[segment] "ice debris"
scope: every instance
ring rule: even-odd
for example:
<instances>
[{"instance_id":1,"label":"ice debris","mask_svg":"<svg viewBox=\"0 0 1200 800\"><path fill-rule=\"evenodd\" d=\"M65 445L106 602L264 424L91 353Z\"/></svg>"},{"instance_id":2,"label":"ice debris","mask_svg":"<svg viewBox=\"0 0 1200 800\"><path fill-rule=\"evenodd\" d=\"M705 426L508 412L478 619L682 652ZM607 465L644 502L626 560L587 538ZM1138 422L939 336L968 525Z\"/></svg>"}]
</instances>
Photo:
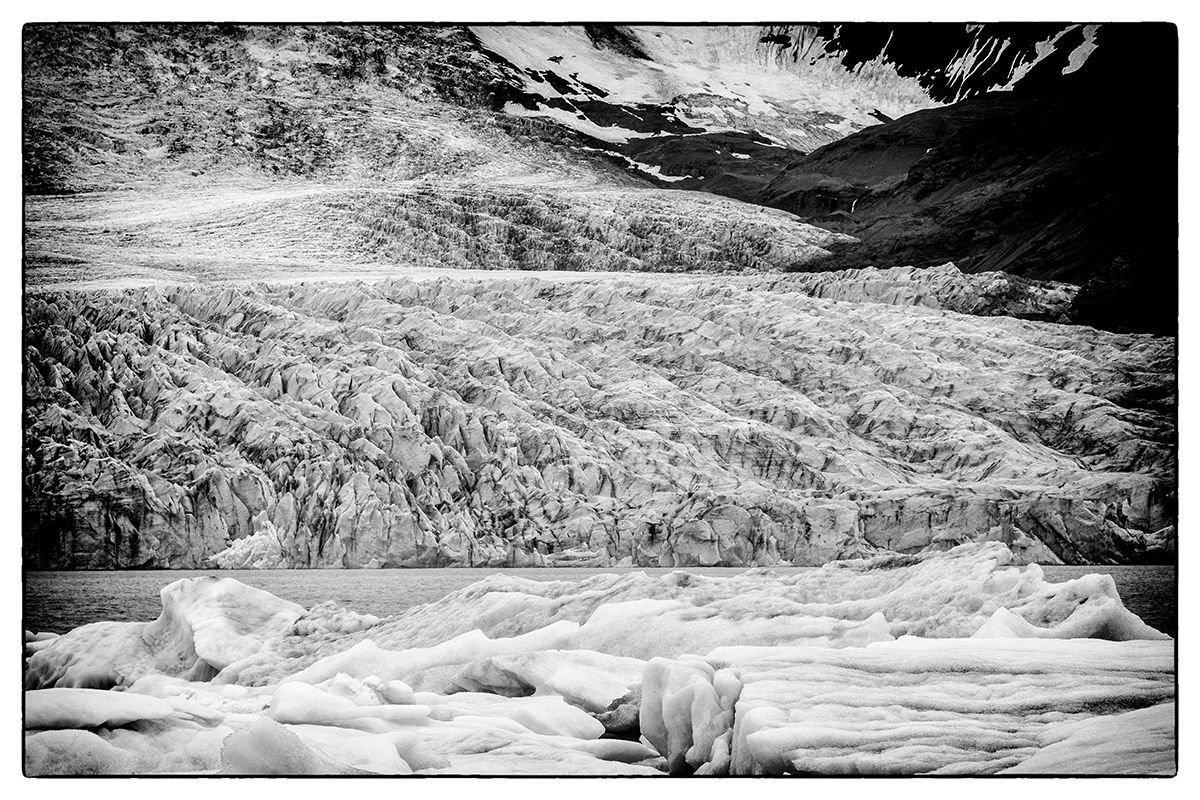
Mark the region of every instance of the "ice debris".
<instances>
[{"instance_id":1,"label":"ice debris","mask_svg":"<svg viewBox=\"0 0 1200 800\"><path fill-rule=\"evenodd\" d=\"M389 620L319 607L310 612L231 580L188 579L164 589L164 614L157 622L96 625L33 642L26 675L26 769L29 774L258 774L661 775L1108 773L1173 773L1174 642L1125 610L1110 579L1099 575L1050 585L1036 565L1017 567L1005 545L987 542L913 556L890 555L798 572L755 570L730 578L707 578L678 571L656 579L640 573L545 583L498 575ZM78 687L90 683L118 687L108 691Z\"/></svg>"}]
</instances>

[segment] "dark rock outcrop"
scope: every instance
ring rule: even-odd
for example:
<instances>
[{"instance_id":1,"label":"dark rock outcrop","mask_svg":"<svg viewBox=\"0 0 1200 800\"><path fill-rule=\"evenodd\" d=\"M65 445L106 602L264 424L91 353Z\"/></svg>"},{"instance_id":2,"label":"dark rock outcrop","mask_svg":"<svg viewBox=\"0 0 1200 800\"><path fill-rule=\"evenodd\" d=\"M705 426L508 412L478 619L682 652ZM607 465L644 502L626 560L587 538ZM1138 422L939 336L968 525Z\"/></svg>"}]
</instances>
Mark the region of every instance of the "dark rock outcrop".
<instances>
[{"instance_id":1,"label":"dark rock outcrop","mask_svg":"<svg viewBox=\"0 0 1200 800\"><path fill-rule=\"evenodd\" d=\"M967 272L1001 270L1015 275L1093 284L1077 298L1071 320L1104 328L1168 334L1176 329L1178 232L1173 220L1178 194L1175 40L1173 27L1148 25L1105 30L1111 43L1126 35L1132 51L1158 51L1164 63L1153 75L1124 63L1115 48L1100 49L1079 72L1011 92L982 94L949 106L921 111L844 138L788 165L754 200L791 211L813 224L852 235L861 241L846 246L823 266L831 268L903 263L927 266L952 260ZM1140 96L1145 113L1100 114L1114 95Z\"/></svg>"}]
</instances>

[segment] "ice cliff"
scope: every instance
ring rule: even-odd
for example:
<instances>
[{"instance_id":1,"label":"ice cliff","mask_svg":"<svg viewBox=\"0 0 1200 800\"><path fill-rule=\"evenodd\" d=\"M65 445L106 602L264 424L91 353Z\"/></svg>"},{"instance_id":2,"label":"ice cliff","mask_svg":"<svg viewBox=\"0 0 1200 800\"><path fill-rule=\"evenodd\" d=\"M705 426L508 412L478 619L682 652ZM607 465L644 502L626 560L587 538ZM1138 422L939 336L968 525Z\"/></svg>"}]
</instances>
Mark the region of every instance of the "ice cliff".
<instances>
[{"instance_id":1,"label":"ice cliff","mask_svg":"<svg viewBox=\"0 0 1200 800\"><path fill-rule=\"evenodd\" d=\"M60 636L27 635L25 766L27 774L233 774L736 775L1174 773L1174 642L1125 610L1108 576L1091 575L1061 584L1046 583L1038 566L1017 567L1009 548L994 542L912 557L888 555L801 572L753 570L732 578L706 578L679 571L655 579L639 573L546 583L499 575L387 620L325 604L309 611L229 579L183 579L163 589L163 614L151 623L92 623Z\"/></svg>"},{"instance_id":2,"label":"ice cliff","mask_svg":"<svg viewBox=\"0 0 1200 800\"><path fill-rule=\"evenodd\" d=\"M1173 346L1167 339L959 312L1052 314L1070 299L1069 286L1012 284L988 275L964 276L951 265L937 270L869 270L817 275L558 277L451 276L426 280L30 293L26 297L25 560L39 567L344 567L482 565L807 565L887 551L914 553L974 540L1006 541L1026 561L1078 563L1169 559L1174 547Z\"/></svg>"}]
</instances>

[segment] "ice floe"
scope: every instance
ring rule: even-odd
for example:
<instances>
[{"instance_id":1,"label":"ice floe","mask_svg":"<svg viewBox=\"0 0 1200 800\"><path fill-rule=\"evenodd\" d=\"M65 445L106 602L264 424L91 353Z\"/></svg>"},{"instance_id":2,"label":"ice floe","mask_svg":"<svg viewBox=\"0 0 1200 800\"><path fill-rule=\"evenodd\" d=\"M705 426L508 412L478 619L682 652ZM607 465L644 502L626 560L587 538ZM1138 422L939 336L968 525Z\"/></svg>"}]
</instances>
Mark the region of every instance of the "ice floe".
<instances>
[{"instance_id":1,"label":"ice floe","mask_svg":"<svg viewBox=\"0 0 1200 800\"><path fill-rule=\"evenodd\" d=\"M147 623L96 623L77 628L68 635L39 643L26 674L26 686L105 688L125 685L146 674L158 673L202 680L209 678L231 663L259 651L265 641L300 618L306 612L303 607L228 578L205 577L179 580L162 589L163 612L157 620Z\"/></svg>"},{"instance_id":2,"label":"ice floe","mask_svg":"<svg viewBox=\"0 0 1200 800\"><path fill-rule=\"evenodd\" d=\"M25 703L26 769L29 774L764 775L1163 773L1174 772L1174 642L1125 609L1109 577L1091 576L1051 585L1036 565L1019 567L1007 547L993 542L910 556L887 556L802 571L751 570L734 577L602 575L579 581L537 582L500 574L393 618L381 619L324 605L310 611L228 579L184 579L163 590L164 613L156 622L90 625L49 640L30 634Z\"/></svg>"}]
</instances>

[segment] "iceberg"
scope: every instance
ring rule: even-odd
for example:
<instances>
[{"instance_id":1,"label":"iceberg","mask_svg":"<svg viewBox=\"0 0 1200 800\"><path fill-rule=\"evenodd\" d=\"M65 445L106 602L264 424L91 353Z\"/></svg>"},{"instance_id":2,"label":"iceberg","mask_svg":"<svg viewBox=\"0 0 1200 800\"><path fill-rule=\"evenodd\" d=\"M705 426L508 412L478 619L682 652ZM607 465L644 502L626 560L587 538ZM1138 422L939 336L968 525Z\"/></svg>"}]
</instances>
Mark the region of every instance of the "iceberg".
<instances>
[{"instance_id":1,"label":"iceberg","mask_svg":"<svg viewBox=\"0 0 1200 800\"><path fill-rule=\"evenodd\" d=\"M1006 545L990 541L911 556L886 555L803 571L756 569L724 579L689 574L603 574L576 581L535 582L510 575L494 575L431 603L385 620L328 604L306 609L230 579L184 579L163 589L163 614L151 623L97 623L54 637L27 635L26 774L856 775L1171 774L1174 770L1175 642L1125 609L1110 577L1093 575L1054 585L1036 565L1018 566Z\"/></svg>"},{"instance_id":2,"label":"iceberg","mask_svg":"<svg viewBox=\"0 0 1200 800\"><path fill-rule=\"evenodd\" d=\"M207 577L178 580L161 590L163 613L151 623L96 623L79 627L66 635L35 643L37 649L28 660L25 682L27 688L57 687L106 688L128 685L143 675L156 673L202 680L210 678L229 664L259 651L264 642L299 619L307 611L301 606L228 578Z\"/></svg>"},{"instance_id":3,"label":"iceberg","mask_svg":"<svg viewBox=\"0 0 1200 800\"><path fill-rule=\"evenodd\" d=\"M30 691L25 694L25 726L32 729L83 729L101 727L116 727L139 720L158 719L172 716L175 710L170 703L160 699L143 695L110 692L91 689L53 688Z\"/></svg>"},{"instance_id":4,"label":"iceberg","mask_svg":"<svg viewBox=\"0 0 1200 800\"><path fill-rule=\"evenodd\" d=\"M1142 774L1171 774L1174 770L1174 756L1176 707L1174 702L1165 702L1151 707L1081 721L1048 725L1039 740L1040 749L1035 755L1015 766L1002 770L1000 774L1064 774L1084 772L1099 775Z\"/></svg>"},{"instance_id":5,"label":"iceberg","mask_svg":"<svg viewBox=\"0 0 1200 800\"><path fill-rule=\"evenodd\" d=\"M718 774L757 775L802 774L849 775L990 774L1018 765L1039 750L1039 737L1049 725L1168 702L1174 699L1173 648L1161 641L1065 640L1051 643L1024 639L905 639L858 648L718 648L702 662L658 660L643 692L643 719L663 717L670 728L681 733L657 746L678 769L709 767Z\"/></svg>"},{"instance_id":6,"label":"iceberg","mask_svg":"<svg viewBox=\"0 0 1200 800\"><path fill-rule=\"evenodd\" d=\"M354 774L360 770L331 760L307 745L298 734L270 718L262 718L231 735L224 741L221 750L221 773L227 775L303 775Z\"/></svg>"},{"instance_id":7,"label":"iceberg","mask_svg":"<svg viewBox=\"0 0 1200 800\"><path fill-rule=\"evenodd\" d=\"M566 701L591 713L601 713L615 702L641 686L645 662L639 659L609 655L588 650L548 650L507 656L494 656L474 661L450 681L449 688L456 691L475 691L511 696L524 696L536 693L550 693L563 697Z\"/></svg>"}]
</instances>

